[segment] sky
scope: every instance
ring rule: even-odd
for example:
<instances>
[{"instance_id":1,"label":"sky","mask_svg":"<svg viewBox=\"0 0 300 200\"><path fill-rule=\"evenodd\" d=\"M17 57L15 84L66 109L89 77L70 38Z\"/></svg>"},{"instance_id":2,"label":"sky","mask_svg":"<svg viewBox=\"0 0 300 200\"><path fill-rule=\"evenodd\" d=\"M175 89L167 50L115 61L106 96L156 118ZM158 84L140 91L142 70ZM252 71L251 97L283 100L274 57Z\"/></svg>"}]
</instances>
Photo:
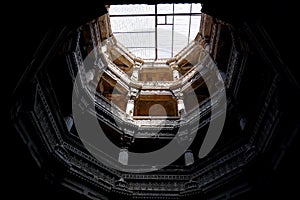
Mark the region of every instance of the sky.
<instances>
[{"instance_id":1,"label":"sky","mask_svg":"<svg viewBox=\"0 0 300 200\"><path fill-rule=\"evenodd\" d=\"M201 13L201 4L157 4L157 43L155 39L156 34L155 31L155 5L148 5L144 4L134 5L111 5L109 11L112 30L117 40L131 51L135 56L146 59L153 59L170 58L174 56L191 42L196 36L199 30L201 17L199 13ZM155 48L157 44L157 57L156 55ZM129 15L143 15L141 16L127 16ZM173 17L173 9L175 14ZM189 13L193 13L192 17Z\"/></svg>"}]
</instances>

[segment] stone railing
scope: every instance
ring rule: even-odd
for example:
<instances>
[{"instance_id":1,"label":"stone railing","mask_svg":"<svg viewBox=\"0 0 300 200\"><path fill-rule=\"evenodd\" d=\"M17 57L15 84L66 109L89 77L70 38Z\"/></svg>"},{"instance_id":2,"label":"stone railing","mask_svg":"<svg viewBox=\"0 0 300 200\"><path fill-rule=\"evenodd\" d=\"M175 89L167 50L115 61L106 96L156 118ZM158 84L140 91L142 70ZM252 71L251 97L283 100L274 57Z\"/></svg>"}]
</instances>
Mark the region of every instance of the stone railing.
<instances>
[{"instance_id":1,"label":"stone railing","mask_svg":"<svg viewBox=\"0 0 300 200\"><path fill-rule=\"evenodd\" d=\"M129 173L121 175L119 171L114 170L107 167L98 161L91 155L63 141L59 135L64 133L59 131L55 122L57 120L51 113L50 107L41 86L37 84L37 96L35 102L35 112L39 119L39 123L43 124L45 130L42 134L46 137L48 142L53 143L53 147L52 151L57 151L63 160L68 163L68 173L72 174L83 181L93 185L100 189L108 192L119 186L118 181L121 176L125 183L123 190L130 192L131 196L138 196L142 194L159 194L163 193L180 198L182 194L187 194L205 190L214 187L214 182L218 180L234 176L236 171L242 167L247 162L243 162L245 156L249 156L247 152L249 146L243 146L220 158L200 170L196 170L197 166L193 168L194 173L187 175L161 174L157 173L151 174L139 174ZM105 99L101 99L102 106L107 106L110 104ZM193 190L187 186L191 179L194 181ZM58 141L61 143L60 147L56 148ZM63 182L64 185L72 184L68 182ZM53 135L53 131L58 133Z\"/></svg>"},{"instance_id":2,"label":"stone railing","mask_svg":"<svg viewBox=\"0 0 300 200\"><path fill-rule=\"evenodd\" d=\"M253 129L253 134L250 139L250 143L256 146L259 151L265 151L269 144L273 134L280 119L279 101L278 96L278 89L279 79L277 74L274 78L266 95L264 103L262 107L258 116L258 118Z\"/></svg>"},{"instance_id":3,"label":"stone railing","mask_svg":"<svg viewBox=\"0 0 300 200\"><path fill-rule=\"evenodd\" d=\"M99 68L100 72L104 72L129 92L130 88L134 88L138 90L169 90L176 94L185 90L185 88L189 86L203 76L209 76L210 70L215 67L213 61L209 59L209 55L204 49L202 52L202 58L197 65L188 71L185 75L174 81L166 81L162 82L156 81L151 81L145 82L133 80L123 71L112 62L105 53L97 54L99 57L94 59L98 60L105 59L102 63L107 63L107 66L101 67ZM86 88L89 93L91 98L95 98L95 104L101 114L97 114L98 118L115 130L122 131L115 121L123 123L134 129L138 129L139 126L147 129L153 129L155 124L159 123L159 119L146 119L139 117L132 117L102 96L98 92L95 97L94 91L92 91L87 87L84 86L87 85L84 62L81 55L79 44L77 44L73 55L79 70L82 86ZM209 98L202 102L192 110L186 113L180 118L177 117L173 119L163 119L164 125L156 128L161 129L167 129L171 130L175 127L182 126L187 124L194 123L195 119L201 119L201 120L199 129L209 123L210 113L211 109L218 105L218 101L211 103ZM191 43L185 51L192 50L197 44ZM114 42L111 47L117 46L123 48ZM145 134L136 134L144 137L145 137ZM109 40L106 42L110 43L115 40ZM165 65L165 60L160 62ZM215 96L219 94L211 94L211 96ZM221 97L217 97L218 100ZM91 112L95 112L93 109ZM146 131L148 133L152 132Z\"/></svg>"}]
</instances>

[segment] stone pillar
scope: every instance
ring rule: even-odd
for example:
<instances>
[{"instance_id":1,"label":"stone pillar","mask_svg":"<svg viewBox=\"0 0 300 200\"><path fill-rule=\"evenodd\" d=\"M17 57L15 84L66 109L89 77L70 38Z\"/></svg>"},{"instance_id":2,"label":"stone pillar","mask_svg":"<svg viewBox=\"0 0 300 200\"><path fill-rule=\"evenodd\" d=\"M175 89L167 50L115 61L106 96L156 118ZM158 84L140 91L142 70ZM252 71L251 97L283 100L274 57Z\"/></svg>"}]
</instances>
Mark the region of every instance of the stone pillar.
<instances>
[{"instance_id":1,"label":"stone pillar","mask_svg":"<svg viewBox=\"0 0 300 200\"><path fill-rule=\"evenodd\" d=\"M68 116L64 117L64 120L66 124L68 131L70 132L71 129L74 123L73 118L71 116Z\"/></svg>"},{"instance_id":2,"label":"stone pillar","mask_svg":"<svg viewBox=\"0 0 300 200\"><path fill-rule=\"evenodd\" d=\"M95 70L93 69L92 69L87 72L86 73L86 77L87 83L88 83L94 79L95 74Z\"/></svg>"},{"instance_id":3,"label":"stone pillar","mask_svg":"<svg viewBox=\"0 0 300 200\"><path fill-rule=\"evenodd\" d=\"M177 101L178 109L178 115L180 116L184 114L186 112L184 103L182 99L178 99Z\"/></svg>"},{"instance_id":4,"label":"stone pillar","mask_svg":"<svg viewBox=\"0 0 300 200\"><path fill-rule=\"evenodd\" d=\"M211 31L213 30L211 30L213 22L213 18L209 15L202 13L201 18L201 22L202 26L200 26L200 31L203 38L209 38L211 35Z\"/></svg>"},{"instance_id":5,"label":"stone pillar","mask_svg":"<svg viewBox=\"0 0 300 200\"><path fill-rule=\"evenodd\" d=\"M132 72L131 79L137 81L138 81L139 74L138 71L139 73L139 68L134 67Z\"/></svg>"},{"instance_id":6,"label":"stone pillar","mask_svg":"<svg viewBox=\"0 0 300 200\"><path fill-rule=\"evenodd\" d=\"M118 160L121 164L126 165L128 165L128 149L126 148L122 148L119 153L119 157Z\"/></svg>"},{"instance_id":7,"label":"stone pillar","mask_svg":"<svg viewBox=\"0 0 300 200\"><path fill-rule=\"evenodd\" d=\"M179 79L179 73L175 68L173 71L173 80L175 81Z\"/></svg>"},{"instance_id":8,"label":"stone pillar","mask_svg":"<svg viewBox=\"0 0 300 200\"><path fill-rule=\"evenodd\" d=\"M243 117L241 117L240 120L240 125L242 132L245 128L246 122L246 119Z\"/></svg>"},{"instance_id":9,"label":"stone pillar","mask_svg":"<svg viewBox=\"0 0 300 200\"><path fill-rule=\"evenodd\" d=\"M174 81L178 80L180 76L178 70L178 64L177 64L173 62L173 63L170 64L170 65L172 69L173 75L173 81Z\"/></svg>"},{"instance_id":10,"label":"stone pillar","mask_svg":"<svg viewBox=\"0 0 300 200\"><path fill-rule=\"evenodd\" d=\"M220 74L223 81L224 83L226 79L226 73L220 70Z\"/></svg>"},{"instance_id":11,"label":"stone pillar","mask_svg":"<svg viewBox=\"0 0 300 200\"><path fill-rule=\"evenodd\" d=\"M130 116L132 117L133 116L134 108L134 100L128 100L126 108L126 113Z\"/></svg>"},{"instance_id":12,"label":"stone pillar","mask_svg":"<svg viewBox=\"0 0 300 200\"><path fill-rule=\"evenodd\" d=\"M131 77L132 80L138 81L139 71L141 67L141 66L143 63L142 61L138 59L134 59L135 62L133 67L133 71Z\"/></svg>"},{"instance_id":13,"label":"stone pillar","mask_svg":"<svg viewBox=\"0 0 300 200\"><path fill-rule=\"evenodd\" d=\"M210 50L210 44L209 43L205 43L204 48L208 53Z\"/></svg>"},{"instance_id":14,"label":"stone pillar","mask_svg":"<svg viewBox=\"0 0 300 200\"><path fill-rule=\"evenodd\" d=\"M193 152L191 150L187 150L185 153L184 158L186 167L187 166L188 166L194 163L194 159Z\"/></svg>"}]
</instances>

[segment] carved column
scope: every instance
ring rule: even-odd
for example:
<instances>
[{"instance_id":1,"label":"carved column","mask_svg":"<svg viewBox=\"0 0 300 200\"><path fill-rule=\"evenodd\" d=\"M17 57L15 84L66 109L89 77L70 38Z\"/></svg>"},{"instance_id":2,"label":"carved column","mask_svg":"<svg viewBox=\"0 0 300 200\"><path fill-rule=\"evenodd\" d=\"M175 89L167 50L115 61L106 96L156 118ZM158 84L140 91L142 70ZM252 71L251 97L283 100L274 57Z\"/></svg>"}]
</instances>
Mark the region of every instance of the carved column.
<instances>
[{"instance_id":1,"label":"carved column","mask_svg":"<svg viewBox=\"0 0 300 200\"><path fill-rule=\"evenodd\" d=\"M121 164L126 165L128 165L128 149L125 147L121 149L119 153L119 157L118 160Z\"/></svg>"},{"instance_id":2,"label":"carved column","mask_svg":"<svg viewBox=\"0 0 300 200\"><path fill-rule=\"evenodd\" d=\"M131 76L131 80L138 81L139 76L139 72L141 65L140 63L135 62L135 63L133 67L132 75Z\"/></svg>"},{"instance_id":3,"label":"carved column","mask_svg":"<svg viewBox=\"0 0 300 200\"><path fill-rule=\"evenodd\" d=\"M135 81L138 81L139 71L141 67L144 63L144 61L138 58L134 58L133 61L134 61L133 70L132 74L131 79Z\"/></svg>"},{"instance_id":4,"label":"carved column","mask_svg":"<svg viewBox=\"0 0 300 200\"><path fill-rule=\"evenodd\" d=\"M173 74L173 81L174 81L178 80L180 76L178 70L178 65L176 64L172 64L171 67L173 71L172 70Z\"/></svg>"},{"instance_id":5,"label":"carved column","mask_svg":"<svg viewBox=\"0 0 300 200\"><path fill-rule=\"evenodd\" d=\"M204 49L208 52L210 51L210 44L209 43L205 43L204 45Z\"/></svg>"},{"instance_id":6,"label":"carved column","mask_svg":"<svg viewBox=\"0 0 300 200\"><path fill-rule=\"evenodd\" d=\"M172 58L168 60L167 60L166 64L170 66L172 70L173 77L173 81L175 81L179 79L180 77L178 69L179 67L177 61L177 57L174 57Z\"/></svg>"},{"instance_id":7,"label":"carved column","mask_svg":"<svg viewBox=\"0 0 300 200\"><path fill-rule=\"evenodd\" d=\"M240 117L240 125L242 132L245 128L246 124L246 118L242 117Z\"/></svg>"},{"instance_id":8,"label":"carved column","mask_svg":"<svg viewBox=\"0 0 300 200\"><path fill-rule=\"evenodd\" d=\"M122 133L121 139L123 147L120 150L118 160L121 164L126 165L128 164L129 155L128 154L128 149L129 147L134 141L135 132L132 130L131 130L124 128L123 131L123 135Z\"/></svg>"},{"instance_id":9,"label":"carved column","mask_svg":"<svg viewBox=\"0 0 300 200\"><path fill-rule=\"evenodd\" d=\"M133 117L134 111L134 100L137 96L139 91L136 89L132 87L131 86L130 90L127 95L128 100L127 103L126 108L126 112L130 118Z\"/></svg>"},{"instance_id":10,"label":"carved column","mask_svg":"<svg viewBox=\"0 0 300 200\"><path fill-rule=\"evenodd\" d=\"M126 113L131 117L133 117L134 107L134 100L130 99L129 99L127 103L126 109Z\"/></svg>"},{"instance_id":11,"label":"carved column","mask_svg":"<svg viewBox=\"0 0 300 200\"><path fill-rule=\"evenodd\" d=\"M201 22L202 26L200 27L200 31L203 38L207 39L208 37L209 39L211 34L213 22L213 18L209 15L202 13Z\"/></svg>"},{"instance_id":12,"label":"carved column","mask_svg":"<svg viewBox=\"0 0 300 200\"><path fill-rule=\"evenodd\" d=\"M74 123L73 118L71 116L68 116L64 117L64 120L66 124L68 131L70 132L71 129Z\"/></svg>"},{"instance_id":13,"label":"carved column","mask_svg":"<svg viewBox=\"0 0 300 200\"><path fill-rule=\"evenodd\" d=\"M191 150L187 150L184 155L185 165L188 166L193 164L194 162L194 156L192 151Z\"/></svg>"},{"instance_id":14,"label":"carved column","mask_svg":"<svg viewBox=\"0 0 300 200\"><path fill-rule=\"evenodd\" d=\"M186 113L186 111L183 99L181 98L177 100L178 110L178 115L180 116Z\"/></svg>"},{"instance_id":15,"label":"carved column","mask_svg":"<svg viewBox=\"0 0 300 200\"><path fill-rule=\"evenodd\" d=\"M85 73L87 83L88 83L94 79L95 74L95 70L93 69L89 70L87 73L86 71L86 75Z\"/></svg>"}]
</instances>

